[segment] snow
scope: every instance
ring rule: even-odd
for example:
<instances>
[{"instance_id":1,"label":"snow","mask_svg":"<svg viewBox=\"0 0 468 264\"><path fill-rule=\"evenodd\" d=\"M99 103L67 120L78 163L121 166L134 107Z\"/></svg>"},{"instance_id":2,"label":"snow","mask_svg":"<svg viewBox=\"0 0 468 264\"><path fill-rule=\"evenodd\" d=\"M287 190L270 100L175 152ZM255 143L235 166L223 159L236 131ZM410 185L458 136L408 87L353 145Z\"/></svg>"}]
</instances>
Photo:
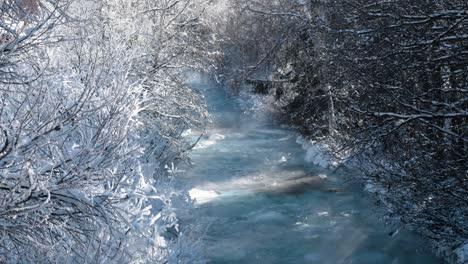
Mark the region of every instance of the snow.
<instances>
[{"instance_id":1,"label":"snow","mask_svg":"<svg viewBox=\"0 0 468 264\"><path fill-rule=\"evenodd\" d=\"M297 143L302 145L303 149L306 150L305 161L309 162L316 165L326 168L327 168L338 165L336 163L332 161L331 157L326 154L326 146L317 142L305 140L302 136L299 136L296 141Z\"/></svg>"},{"instance_id":2,"label":"snow","mask_svg":"<svg viewBox=\"0 0 468 264\"><path fill-rule=\"evenodd\" d=\"M197 204L201 204L209 202L217 198L219 195L216 191L210 190L205 190L197 188L192 188L189 192L190 197L195 200L195 201Z\"/></svg>"},{"instance_id":3,"label":"snow","mask_svg":"<svg viewBox=\"0 0 468 264\"><path fill-rule=\"evenodd\" d=\"M225 136L221 134L217 133L212 133L214 134L209 135L207 139L204 139L199 142L195 147L195 149L201 149L209 147L217 144L218 142L219 141L225 139Z\"/></svg>"},{"instance_id":4,"label":"snow","mask_svg":"<svg viewBox=\"0 0 468 264\"><path fill-rule=\"evenodd\" d=\"M322 179L326 179L329 177L327 175L323 174L319 174L318 177Z\"/></svg>"},{"instance_id":5,"label":"snow","mask_svg":"<svg viewBox=\"0 0 468 264\"><path fill-rule=\"evenodd\" d=\"M329 216L329 213L327 212L320 212L316 214L319 216Z\"/></svg>"},{"instance_id":6,"label":"snow","mask_svg":"<svg viewBox=\"0 0 468 264\"><path fill-rule=\"evenodd\" d=\"M155 55L154 43L162 43L154 34L153 19L145 16L129 16L148 4L161 6L165 4L148 1L131 1L114 0L104 3L90 1L73 1L47 16L39 15L27 23L15 13L23 1L12 1L10 8L1 14L2 23L17 31L16 42L0 43L0 49L10 49L22 41L30 49L4 54L7 68L18 71L12 78L14 88L1 89L2 107L0 114L0 126L5 132L0 134L0 150L6 139L13 149L3 152L1 173L3 177L2 197L6 197L2 206L8 208L9 216L2 218L4 228L17 226L33 231L28 233L16 232L1 242L0 261L32 263L77 261L107 263L176 263L168 256L175 256L178 263L195 263L198 258L190 258L199 252L195 243L199 235L184 237L182 233L189 233L191 223L179 224L179 217L194 207L185 186L172 176L177 170L174 164L191 143L178 136L180 131L190 128L199 131L198 125L205 122L203 105L193 91L173 81L177 72L152 72L150 77L145 75L153 63L148 54ZM181 22L198 6L194 5L169 16L174 23ZM174 46L187 44L170 42L160 46L164 51L161 58L179 49ZM144 115L144 110L154 111L167 110L169 118ZM141 84L152 82L151 77L157 80L152 94ZM67 25L68 12L77 18L72 27ZM176 34L169 25L162 34L167 36ZM168 227L180 234L167 237ZM97 40L96 36L102 34L113 37ZM222 140L222 135L212 135L212 140ZM108 21L106 27L96 21L101 19ZM1 87L11 87L8 79ZM72 37L77 42L63 41ZM184 120L171 120L182 115ZM30 80L27 85L20 85L25 80ZM90 256L89 260L77 257ZM173 237L183 237L181 242ZM163 168L169 163L168 171Z\"/></svg>"},{"instance_id":7,"label":"snow","mask_svg":"<svg viewBox=\"0 0 468 264\"><path fill-rule=\"evenodd\" d=\"M195 134L194 133L192 130L193 129L188 129L184 131L181 136L183 137L187 137Z\"/></svg>"},{"instance_id":8,"label":"snow","mask_svg":"<svg viewBox=\"0 0 468 264\"><path fill-rule=\"evenodd\" d=\"M369 183L366 184L364 189L366 192L373 193L379 193L383 190L380 188L375 186L375 184L369 182Z\"/></svg>"},{"instance_id":9,"label":"snow","mask_svg":"<svg viewBox=\"0 0 468 264\"><path fill-rule=\"evenodd\" d=\"M456 255L458 259L457 258L458 263L468 263L468 241L466 241L463 245L457 248L454 252Z\"/></svg>"}]
</instances>

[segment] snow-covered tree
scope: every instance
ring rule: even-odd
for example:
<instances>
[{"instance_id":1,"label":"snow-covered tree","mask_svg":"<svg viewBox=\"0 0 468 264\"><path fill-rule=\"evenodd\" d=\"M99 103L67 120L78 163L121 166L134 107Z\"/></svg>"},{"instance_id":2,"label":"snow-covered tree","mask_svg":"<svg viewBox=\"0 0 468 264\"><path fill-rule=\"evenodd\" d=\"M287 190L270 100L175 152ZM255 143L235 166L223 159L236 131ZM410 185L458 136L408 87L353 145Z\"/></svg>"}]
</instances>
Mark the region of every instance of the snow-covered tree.
<instances>
[{"instance_id":1,"label":"snow-covered tree","mask_svg":"<svg viewBox=\"0 0 468 264\"><path fill-rule=\"evenodd\" d=\"M200 259L196 248L196 238L190 237L189 227L180 227L177 215L190 207L190 199L183 189L174 189L176 182L169 170L190 146L181 139L181 131L193 126L201 126L205 117L205 111L198 95L182 84L173 66L191 62L182 56L187 49L197 50L189 42L197 36L196 27L191 25L203 8L191 1L96 1L25 0L21 1L4 1L1 6L0 83L0 224L2 228L0 243L0 258L8 263L56 262L101 263L192 263Z\"/></svg>"}]
</instances>

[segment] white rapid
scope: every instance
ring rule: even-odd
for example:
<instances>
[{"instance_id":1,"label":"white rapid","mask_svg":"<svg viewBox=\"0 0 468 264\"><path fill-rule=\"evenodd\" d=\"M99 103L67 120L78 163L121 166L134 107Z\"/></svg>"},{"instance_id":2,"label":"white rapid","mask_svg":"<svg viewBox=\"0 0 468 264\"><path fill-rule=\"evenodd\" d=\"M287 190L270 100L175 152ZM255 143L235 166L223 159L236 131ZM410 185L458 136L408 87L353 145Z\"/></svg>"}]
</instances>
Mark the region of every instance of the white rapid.
<instances>
[{"instance_id":1,"label":"white rapid","mask_svg":"<svg viewBox=\"0 0 468 264\"><path fill-rule=\"evenodd\" d=\"M407 232L400 232L395 236L389 236L391 229L379 220L379 210L373 206L370 198L347 180L346 173L333 174L326 169L304 162L305 152L297 142L293 133L267 120L258 120L243 113L235 99L231 98L213 81L201 78L193 82L193 87L200 90L206 97L213 120L212 125L191 155L193 166L184 169L183 177L192 187L190 194L197 202L192 217L208 228L203 239L207 263L240 263L244 264L261 263L314 263L327 264L352 263L387 264L442 263L429 252L428 245L417 235ZM189 136L195 140L198 136L195 132Z\"/></svg>"}]
</instances>

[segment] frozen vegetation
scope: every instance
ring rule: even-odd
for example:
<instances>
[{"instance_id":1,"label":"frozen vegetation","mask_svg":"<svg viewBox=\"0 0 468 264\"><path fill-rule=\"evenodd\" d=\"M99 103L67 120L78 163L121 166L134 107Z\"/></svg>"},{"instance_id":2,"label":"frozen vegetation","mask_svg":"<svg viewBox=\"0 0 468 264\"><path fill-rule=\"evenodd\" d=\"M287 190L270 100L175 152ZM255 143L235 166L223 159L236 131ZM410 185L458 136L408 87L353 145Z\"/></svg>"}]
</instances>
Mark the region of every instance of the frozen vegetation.
<instances>
[{"instance_id":1,"label":"frozen vegetation","mask_svg":"<svg viewBox=\"0 0 468 264\"><path fill-rule=\"evenodd\" d=\"M467 133L468 103L468 9L466 0L435 1L313 0L1 0L0 5L0 263L414 263L468 263L468 220Z\"/></svg>"},{"instance_id":2,"label":"frozen vegetation","mask_svg":"<svg viewBox=\"0 0 468 264\"><path fill-rule=\"evenodd\" d=\"M191 146L181 138L181 132L189 128L204 125L206 113L201 99L179 80L180 65L197 64L195 57L186 53L187 42L196 43L194 20L200 15L202 7L191 1L180 1L174 6L160 1L4 0L0 4L0 263L195 263L201 259L198 248L198 237L191 235L190 225L181 226L177 217L191 209L191 202L187 193L173 176L173 164L184 157Z\"/></svg>"}]
</instances>

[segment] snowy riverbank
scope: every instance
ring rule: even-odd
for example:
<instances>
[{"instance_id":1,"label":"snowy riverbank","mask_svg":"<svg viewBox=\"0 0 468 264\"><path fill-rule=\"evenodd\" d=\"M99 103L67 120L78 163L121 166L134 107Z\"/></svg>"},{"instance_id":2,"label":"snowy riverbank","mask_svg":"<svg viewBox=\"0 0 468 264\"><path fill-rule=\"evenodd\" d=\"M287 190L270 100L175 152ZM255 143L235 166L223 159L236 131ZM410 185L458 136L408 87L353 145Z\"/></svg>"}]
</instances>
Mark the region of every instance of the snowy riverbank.
<instances>
[{"instance_id":1,"label":"snowy riverbank","mask_svg":"<svg viewBox=\"0 0 468 264\"><path fill-rule=\"evenodd\" d=\"M273 96L269 95L266 96L253 94L245 90L241 92L239 98L240 104L243 110L252 114L259 118L268 120L276 117L281 106L275 101ZM332 158L332 156L327 154L329 148L326 144L305 139L302 135L297 135L297 139L296 142L301 145L306 152L305 161L325 168L335 168L341 164ZM431 243L435 252L449 263L454 264L461 264L468 263L468 242L461 242L459 247L454 248L452 247L444 241L439 241L431 240ZM372 181L367 179L363 186L364 186L363 191L377 195L378 199L383 200L382 206L386 207L385 199L382 199L386 192L384 188ZM367 168L372 167L371 165L363 165Z\"/></svg>"}]
</instances>

